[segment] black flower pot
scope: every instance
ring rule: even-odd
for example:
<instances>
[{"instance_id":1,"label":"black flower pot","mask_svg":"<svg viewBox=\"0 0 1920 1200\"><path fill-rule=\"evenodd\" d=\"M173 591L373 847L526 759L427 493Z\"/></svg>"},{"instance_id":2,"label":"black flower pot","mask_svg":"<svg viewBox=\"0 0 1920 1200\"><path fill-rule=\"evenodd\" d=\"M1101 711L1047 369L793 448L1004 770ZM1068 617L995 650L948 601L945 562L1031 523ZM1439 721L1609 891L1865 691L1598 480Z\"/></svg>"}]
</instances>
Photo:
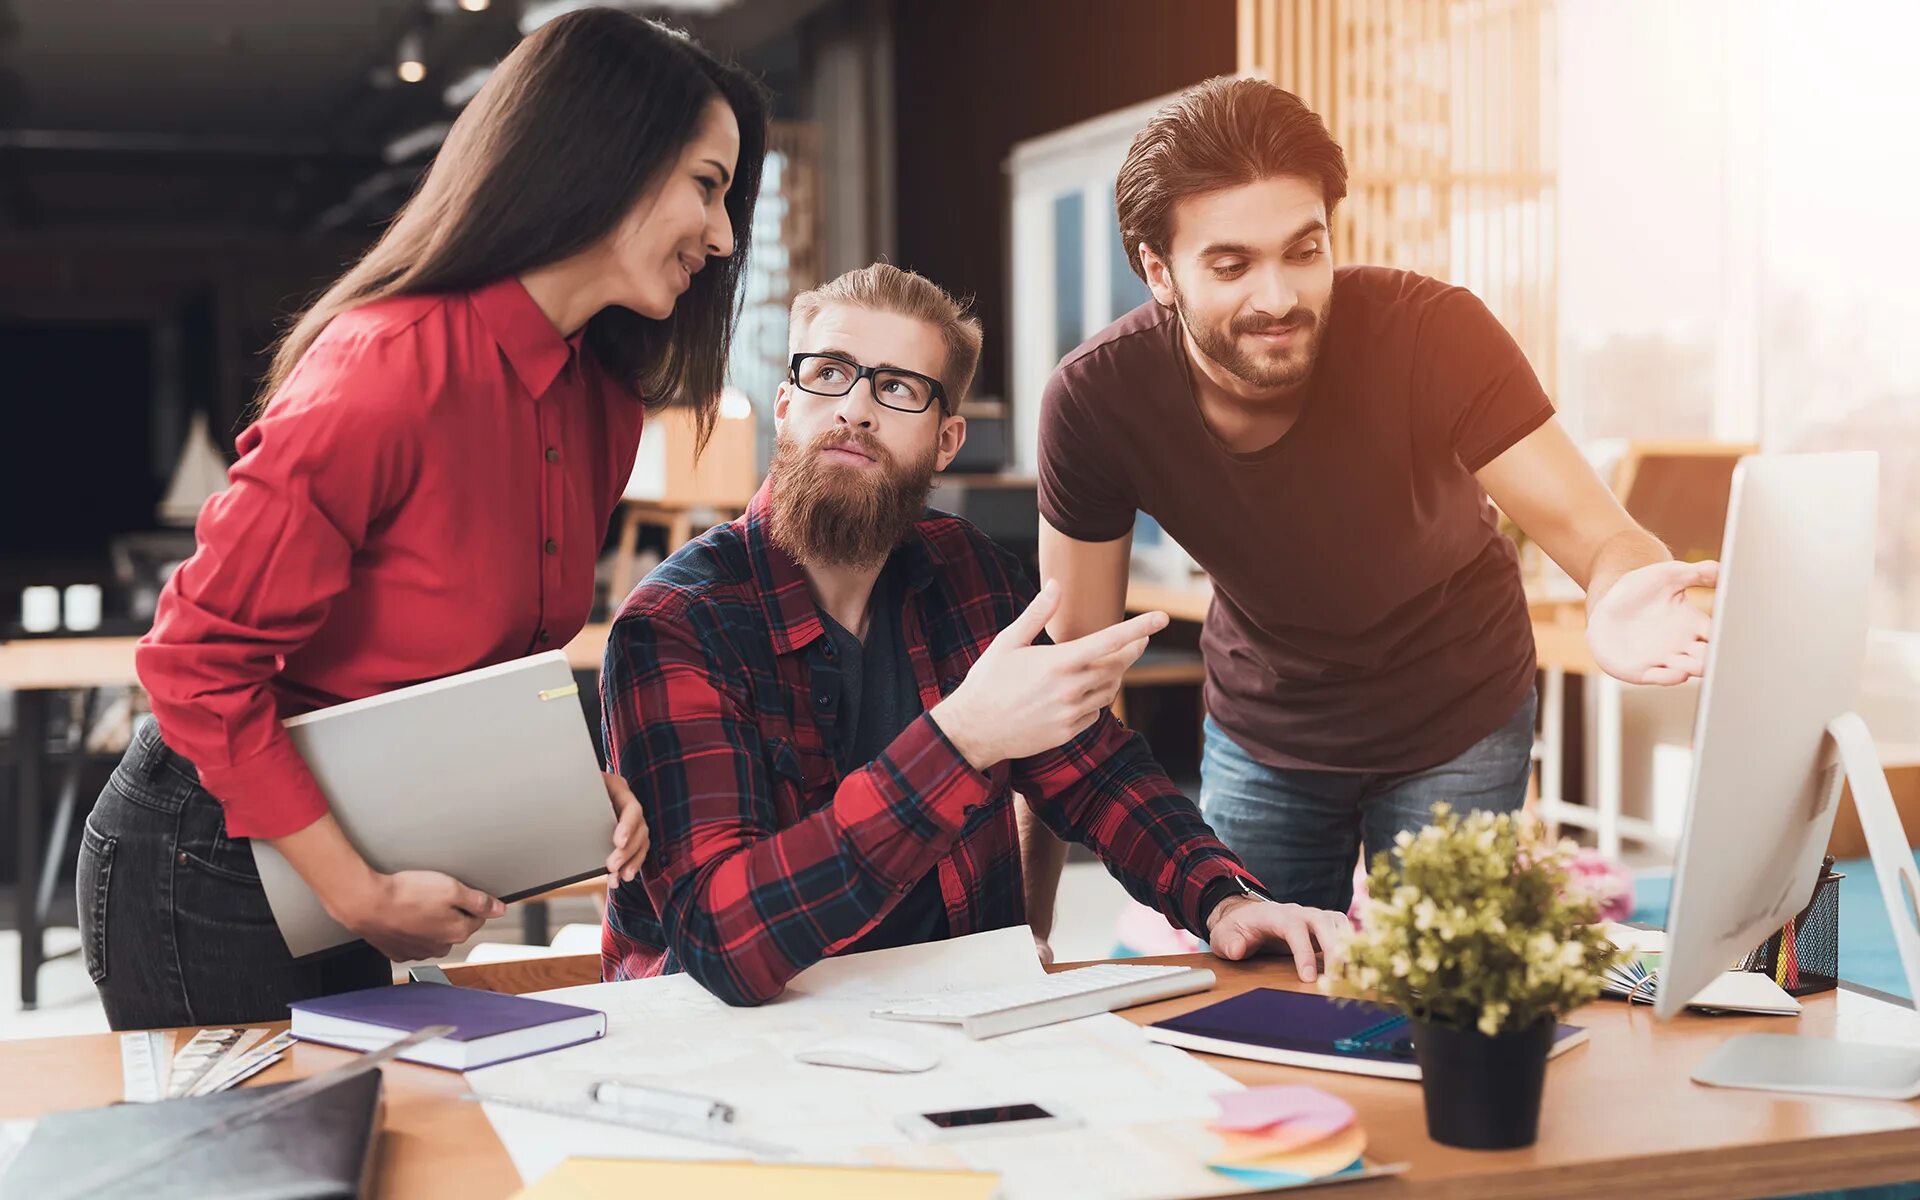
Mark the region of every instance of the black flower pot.
<instances>
[{"instance_id":1,"label":"black flower pot","mask_svg":"<svg viewBox=\"0 0 1920 1200\"><path fill-rule=\"evenodd\" d=\"M1556 1024L1550 1017L1527 1029L1490 1037L1476 1030L1411 1020L1415 1055L1420 1068L1429 1136L1436 1142L1465 1149L1511 1149L1531 1145L1536 1141L1547 1060Z\"/></svg>"}]
</instances>

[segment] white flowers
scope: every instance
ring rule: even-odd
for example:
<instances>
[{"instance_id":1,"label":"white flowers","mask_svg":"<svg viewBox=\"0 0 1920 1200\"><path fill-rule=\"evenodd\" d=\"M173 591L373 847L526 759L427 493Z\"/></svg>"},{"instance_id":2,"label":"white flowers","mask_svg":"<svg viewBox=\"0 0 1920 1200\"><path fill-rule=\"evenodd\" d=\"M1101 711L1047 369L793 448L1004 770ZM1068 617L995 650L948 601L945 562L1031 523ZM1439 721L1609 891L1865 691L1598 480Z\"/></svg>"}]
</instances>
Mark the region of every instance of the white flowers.
<instances>
[{"instance_id":1,"label":"white flowers","mask_svg":"<svg viewBox=\"0 0 1920 1200\"><path fill-rule=\"evenodd\" d=\"M1506 1003L1497 1001L1488 1003L1482 1010L1476 1025L1480 1032L1490 1037L1498 1034L1509 1011L1509 1007Z\"/></svg>"},{"instance_id":2,"label":"white flowers","mask_svg":"<svg viewBox=\"0 0 1920 1200\"><path fill-rule=\"evenodd\" d=\"M1493 1035L1523 1029L1589 1001L1598 994L1601 971L1615 953L1593 925L1598 902L1589 889L1570 886L1571 842L1549 843L1526 818L1476 812L1460 815L1439 803L1430 827L1397 835L1393 850L1377 856L1370 874L1361 927L1349 944L1345 967L1324 986L1336 995L1378 997L1400 1005L1415 1017Z\"/></svg>"}]
</instances>

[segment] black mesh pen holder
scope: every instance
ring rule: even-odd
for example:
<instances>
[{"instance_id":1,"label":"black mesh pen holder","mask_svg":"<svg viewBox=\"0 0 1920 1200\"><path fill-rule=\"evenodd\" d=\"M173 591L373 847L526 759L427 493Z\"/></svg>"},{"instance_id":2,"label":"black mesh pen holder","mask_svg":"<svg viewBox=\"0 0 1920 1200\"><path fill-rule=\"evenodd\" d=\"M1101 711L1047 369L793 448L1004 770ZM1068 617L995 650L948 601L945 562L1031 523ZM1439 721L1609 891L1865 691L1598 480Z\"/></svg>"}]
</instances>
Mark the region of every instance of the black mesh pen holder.
<instances>
[{"instance_id":1,"label":"black mesh pen holder","mask_svg":"<svg viewBox=\"0 0 1920 1200\"><path fill-rule=\"evenodd\" d=\"M1833 989L1838 983L1838 941L1839 883L1845 876L1832 870L1833 859L1829 857L1823 861L1821 874L1808 905L1746 958L1742 966L1744 970L1765 974L1793 996L1803 996Z\"/></svg>"}]
</instances>

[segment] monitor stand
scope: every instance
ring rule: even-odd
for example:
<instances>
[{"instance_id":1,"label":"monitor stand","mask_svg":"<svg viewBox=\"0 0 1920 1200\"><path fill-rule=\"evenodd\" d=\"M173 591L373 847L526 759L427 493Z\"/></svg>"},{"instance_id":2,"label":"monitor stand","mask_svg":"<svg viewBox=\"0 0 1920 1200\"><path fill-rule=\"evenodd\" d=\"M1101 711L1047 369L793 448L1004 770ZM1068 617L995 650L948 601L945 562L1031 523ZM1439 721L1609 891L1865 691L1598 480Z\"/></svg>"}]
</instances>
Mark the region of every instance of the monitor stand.
<instances>
[{"instance_id":1,"label":"monitor stand","mask_svg":"<svg viewBox=\"0 0 1920 1200\"><path fill-rule=\"evenodd\" d=\"M1902 1100L1920 1098L1920 1045L1890 1046L1784 1034L1747 1034L1729 1038L1691 1074L1695 1082L1725 1087ZM1859 715L1847 712L1829 722L1826 743L1839 766L1831 788L1837 792L1842 775L1851 792L1867 841L1911 997L1920 997L1920 874L1870 734Z\"/></svg>"}]
</instances>

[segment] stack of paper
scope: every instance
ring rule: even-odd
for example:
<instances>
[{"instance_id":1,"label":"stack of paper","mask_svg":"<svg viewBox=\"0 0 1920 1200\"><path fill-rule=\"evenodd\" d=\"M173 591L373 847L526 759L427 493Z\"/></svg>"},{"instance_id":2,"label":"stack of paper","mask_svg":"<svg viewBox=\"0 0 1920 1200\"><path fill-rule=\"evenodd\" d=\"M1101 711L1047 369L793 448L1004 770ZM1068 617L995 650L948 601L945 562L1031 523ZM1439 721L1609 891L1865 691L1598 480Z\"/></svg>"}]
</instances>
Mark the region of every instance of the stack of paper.
<instances>
[{"instance_id":1,"label":"stack of paper","mask_svg":"<svg viewBox=\"0 0 1920 1200\"><path fill-rule=\"evenodd\" d=\"M1602 929L1613 945L1629 953L1624 963L1607 970L1602 995L1648 1004L1654 1003L1658 982L1658 971L1666 946L1666 936L1662 931L1644 930L1609 922ZM1705 1011L1750 1013L1765 1015L1796 1015L1802 1010L1798 1001L1766 975L1733 969L1717 977L1688 1002L1690 1008Z\"/></svg>"},{"instance_id":2,"label":"stack of paper","mask_svg":"<svg viewBox=\"0 0 1920 1200\"><path fill-rule=\"evenodd\" d=\"M1209 1164L1210 1170L1251 1187L1270 1188L1293 1186L1364 1171L1365 1136L1349 1103L1314 1087L1289 1085L1254 1088L1218 1095L1222 1113L1209 1127L1220 1135L1222 1147Z\"/></svg>"},{"instance_id":3,"label":"stack of paper","mask_svg":"<svg viewBox=\"0 0 1920 1200\"><path fill-rule=\"evenodd\" d=\"M1627 953L1624 961L1606 970L1603 994L1617 998L1626 998L1651 1003L1654 997L1656 972L1666 947L1666 935L1661 931L1640 929L1614 922L1605 922L1601 931L1615 947Z\"/></svg>"}]
</instances>

